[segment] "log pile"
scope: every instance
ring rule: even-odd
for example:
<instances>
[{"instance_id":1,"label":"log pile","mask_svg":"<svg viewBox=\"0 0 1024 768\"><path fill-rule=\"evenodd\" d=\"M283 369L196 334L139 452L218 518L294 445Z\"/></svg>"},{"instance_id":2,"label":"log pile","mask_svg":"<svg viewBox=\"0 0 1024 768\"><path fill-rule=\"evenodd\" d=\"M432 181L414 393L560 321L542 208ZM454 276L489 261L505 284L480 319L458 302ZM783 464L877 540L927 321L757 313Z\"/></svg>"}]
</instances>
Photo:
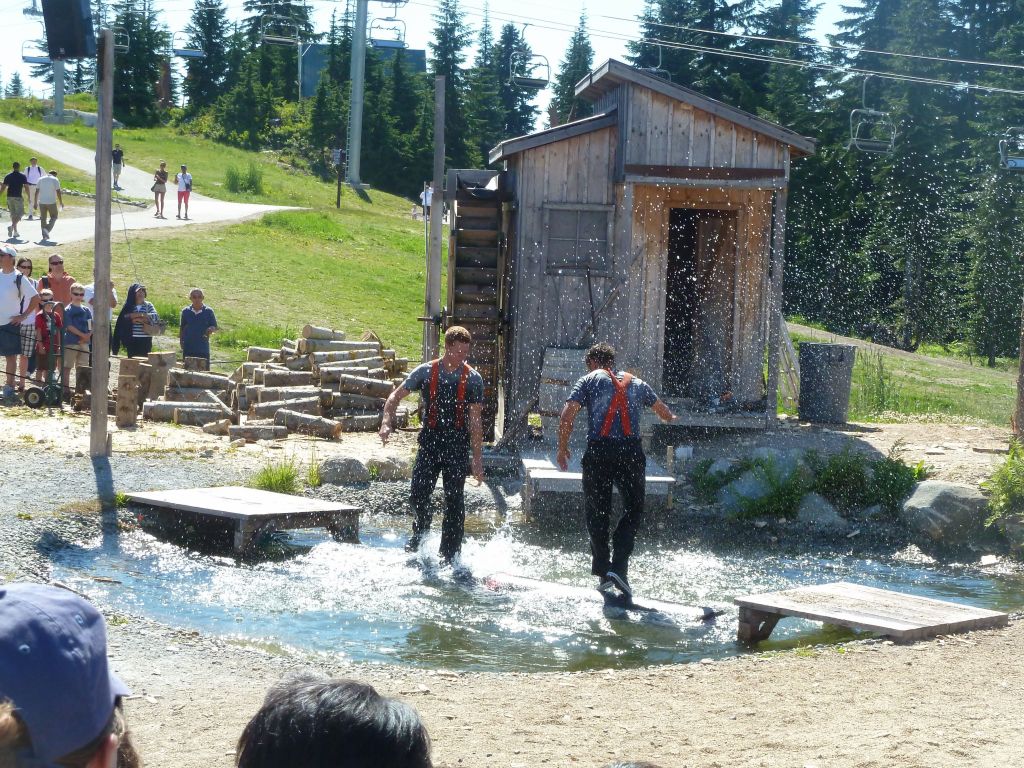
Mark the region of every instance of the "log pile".
<instances>
[{"instance_id":1,"label":"log pile","mask_svg":"<svg viewBox=\"0 0 1024 768\"><path fill-rule=\"evenodd\" d=\"M279 348L249 347L245 361L229 377L191 367L165 369L166 384L160 397L154 397L152 384L148 387L149 399L141 401L143 418L200 426L209 433L226 435L230 440L280 439L292 432L336 439L342 432L379 430L385 399L404 378L409 363L368 333L359 341L348 340L343 332L307 324L298 340L283 339ZM408 426L409 410L400 405L396 418L397 426Z\"/></svg>"}]
</instances>

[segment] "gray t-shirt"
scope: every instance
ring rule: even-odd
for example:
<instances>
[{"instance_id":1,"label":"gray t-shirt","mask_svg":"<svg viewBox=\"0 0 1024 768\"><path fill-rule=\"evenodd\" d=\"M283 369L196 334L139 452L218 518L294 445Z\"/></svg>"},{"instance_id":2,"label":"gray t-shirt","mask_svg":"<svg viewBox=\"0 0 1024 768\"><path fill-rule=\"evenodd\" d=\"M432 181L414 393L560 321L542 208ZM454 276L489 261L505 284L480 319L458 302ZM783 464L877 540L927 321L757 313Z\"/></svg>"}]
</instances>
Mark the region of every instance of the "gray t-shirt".
<instances>
[{"instance_id":1,"label":"gray t-shirt","mask_svg":"<svg viewBox=\"0 0 1024 768\"><path fill-rule=\"evenodd\" d=\"M437 391L437 429L449 429L456 427L455 408L458 386L462 373L460 368L451 373L447 372L443 364L439 364L439 371ZM416 367L408 376L402 386L409 391L420 391L425 405L424 418L428 418L430 403L431 362L427 362ZM484 386L482 376L474 369L470 368L465 390L465 404L483 403ZM464 428L469 429L469 408L464 409Z\"/></svg>"},{"instance_id":2,"label":"gray t-shirt","mask_svg":"<svg viewBox=\"0 0 1024 768\"><path fill-rule=\"evenodd\" d=\"M569 396L568 401L576 402L588 410L588 440L602 439L601 431L615 391L607 370L597 369L580 378L575 384ZM632 438L640 438L640 419L643 409L654 405L658 400L658 396L647 383L638 378L633 377L626 391ZM626 437L622 427L621 416L617 416L613 419L608 439L622 439ZM621 382L623 378L622 372L617 372L616 377Z\"/></svg>"}]
</instances>

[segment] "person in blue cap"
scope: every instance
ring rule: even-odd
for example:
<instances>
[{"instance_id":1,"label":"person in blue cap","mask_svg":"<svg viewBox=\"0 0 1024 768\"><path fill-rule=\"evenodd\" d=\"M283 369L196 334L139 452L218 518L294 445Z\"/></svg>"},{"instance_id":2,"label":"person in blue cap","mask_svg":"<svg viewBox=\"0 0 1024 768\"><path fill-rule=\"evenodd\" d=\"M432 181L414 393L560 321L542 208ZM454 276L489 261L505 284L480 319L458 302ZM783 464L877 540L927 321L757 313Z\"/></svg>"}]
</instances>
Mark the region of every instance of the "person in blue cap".
<instances>
[{"instance_id":1,"label":"person in blue cap","mask_svg":"<svg viewBox=\"0 0 1024 768\"><path fill-rule=\"evenodd\" d=\"M69 590L45 585L13 583L0 585L0 764L24 768L128 768L137 768L139 761L126 732L120 702L131 691L109 670L104 619L90 603Z\"/></svg>"}]
</instances>

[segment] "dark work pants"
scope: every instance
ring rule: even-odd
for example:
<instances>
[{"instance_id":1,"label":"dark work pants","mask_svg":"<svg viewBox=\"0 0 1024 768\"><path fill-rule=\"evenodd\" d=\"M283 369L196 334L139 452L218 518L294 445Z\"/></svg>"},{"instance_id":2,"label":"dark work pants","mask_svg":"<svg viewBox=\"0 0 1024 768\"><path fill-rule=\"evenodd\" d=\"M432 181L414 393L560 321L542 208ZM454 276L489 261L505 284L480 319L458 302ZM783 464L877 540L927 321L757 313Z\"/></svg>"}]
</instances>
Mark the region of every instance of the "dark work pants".
<instances>
[{"instance_id":1,"label":"dark work pants","mask_svg":"<svg viewBox=\"0 0 1024 768\"><path fill-rule=\"evenodd\" d=\"M125 346L126 356L131 357L146 357L152 350L152 346L153 342L152 337L138 338L133 337L130 341L126 342Z\"/></svg>"},{"instance_id":2,"label":"dark work pants","mask_svg":"<svg viewBox=\"0 0 1024 768\"><path fill-rule=\"evenodd\" d=\"M469 434L466 430L450 429L432 429L426 427L420 431L419 447L411 479L411 503L414 515L413 534L418 538L430 530L432 519L430 500L440 474L442 478L445 500L445 511L443 520L439 553L443 561L450 561L461 549L465 521L464 484L469 471L469 455L470 445Z\"/></svg>"},{"instance_id":3,"label":"dark work pants","mask_svg":"<svg viewBox=\"0 0 1024 768\"><path fill-rule=\"evenodd\" d=\"M645 473L646 461L640 439L604 439L590 441L582 460L582 479L586 521L591 543L593 575L603 576L610 570L625 578L628 571L628 562L634 547L635 534L643 518L645 495ZM623 513L616 527L609 548L609 533L613 486L618 489L623 503Z\"/></svg>"}]
</instances>

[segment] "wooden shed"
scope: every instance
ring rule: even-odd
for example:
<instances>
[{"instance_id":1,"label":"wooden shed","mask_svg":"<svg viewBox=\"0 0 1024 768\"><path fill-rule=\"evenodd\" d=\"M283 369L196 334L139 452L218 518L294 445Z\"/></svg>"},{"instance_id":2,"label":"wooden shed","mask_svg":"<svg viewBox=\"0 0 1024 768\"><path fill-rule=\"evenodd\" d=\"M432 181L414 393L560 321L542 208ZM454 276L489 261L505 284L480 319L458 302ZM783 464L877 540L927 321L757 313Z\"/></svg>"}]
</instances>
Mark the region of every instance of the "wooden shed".
<instances>
[{"instance_id":1,"label":"wooden shed","mask_svg":"<svg viewBox=\"0 0 1024 768\"><path fill-rule=\"evenodd\" d=\"M594 105L592 117L503 142L491 151L490 162L503 164L503 171L490 180L489 242L495 247L493 282L486 288L495 308L486 345L492 376L489 397L496 435L515 440L533 411L552 420L564 399L568 379L583 371L583 350L596 340L609 341L618 349L618 364L651 383L689 426L764 428L775 419L786 198L791 159L814 153L814 142L783 127L614 60L603 64L577 85L576 94ZM484 178L463 182L453 170L446 195L452 206L448 303L452 320L459 321L460 296L481 295L458 271L467 242L480 242L467 215L480 209L468 189Z\"/></svg>"}]
</instances>

